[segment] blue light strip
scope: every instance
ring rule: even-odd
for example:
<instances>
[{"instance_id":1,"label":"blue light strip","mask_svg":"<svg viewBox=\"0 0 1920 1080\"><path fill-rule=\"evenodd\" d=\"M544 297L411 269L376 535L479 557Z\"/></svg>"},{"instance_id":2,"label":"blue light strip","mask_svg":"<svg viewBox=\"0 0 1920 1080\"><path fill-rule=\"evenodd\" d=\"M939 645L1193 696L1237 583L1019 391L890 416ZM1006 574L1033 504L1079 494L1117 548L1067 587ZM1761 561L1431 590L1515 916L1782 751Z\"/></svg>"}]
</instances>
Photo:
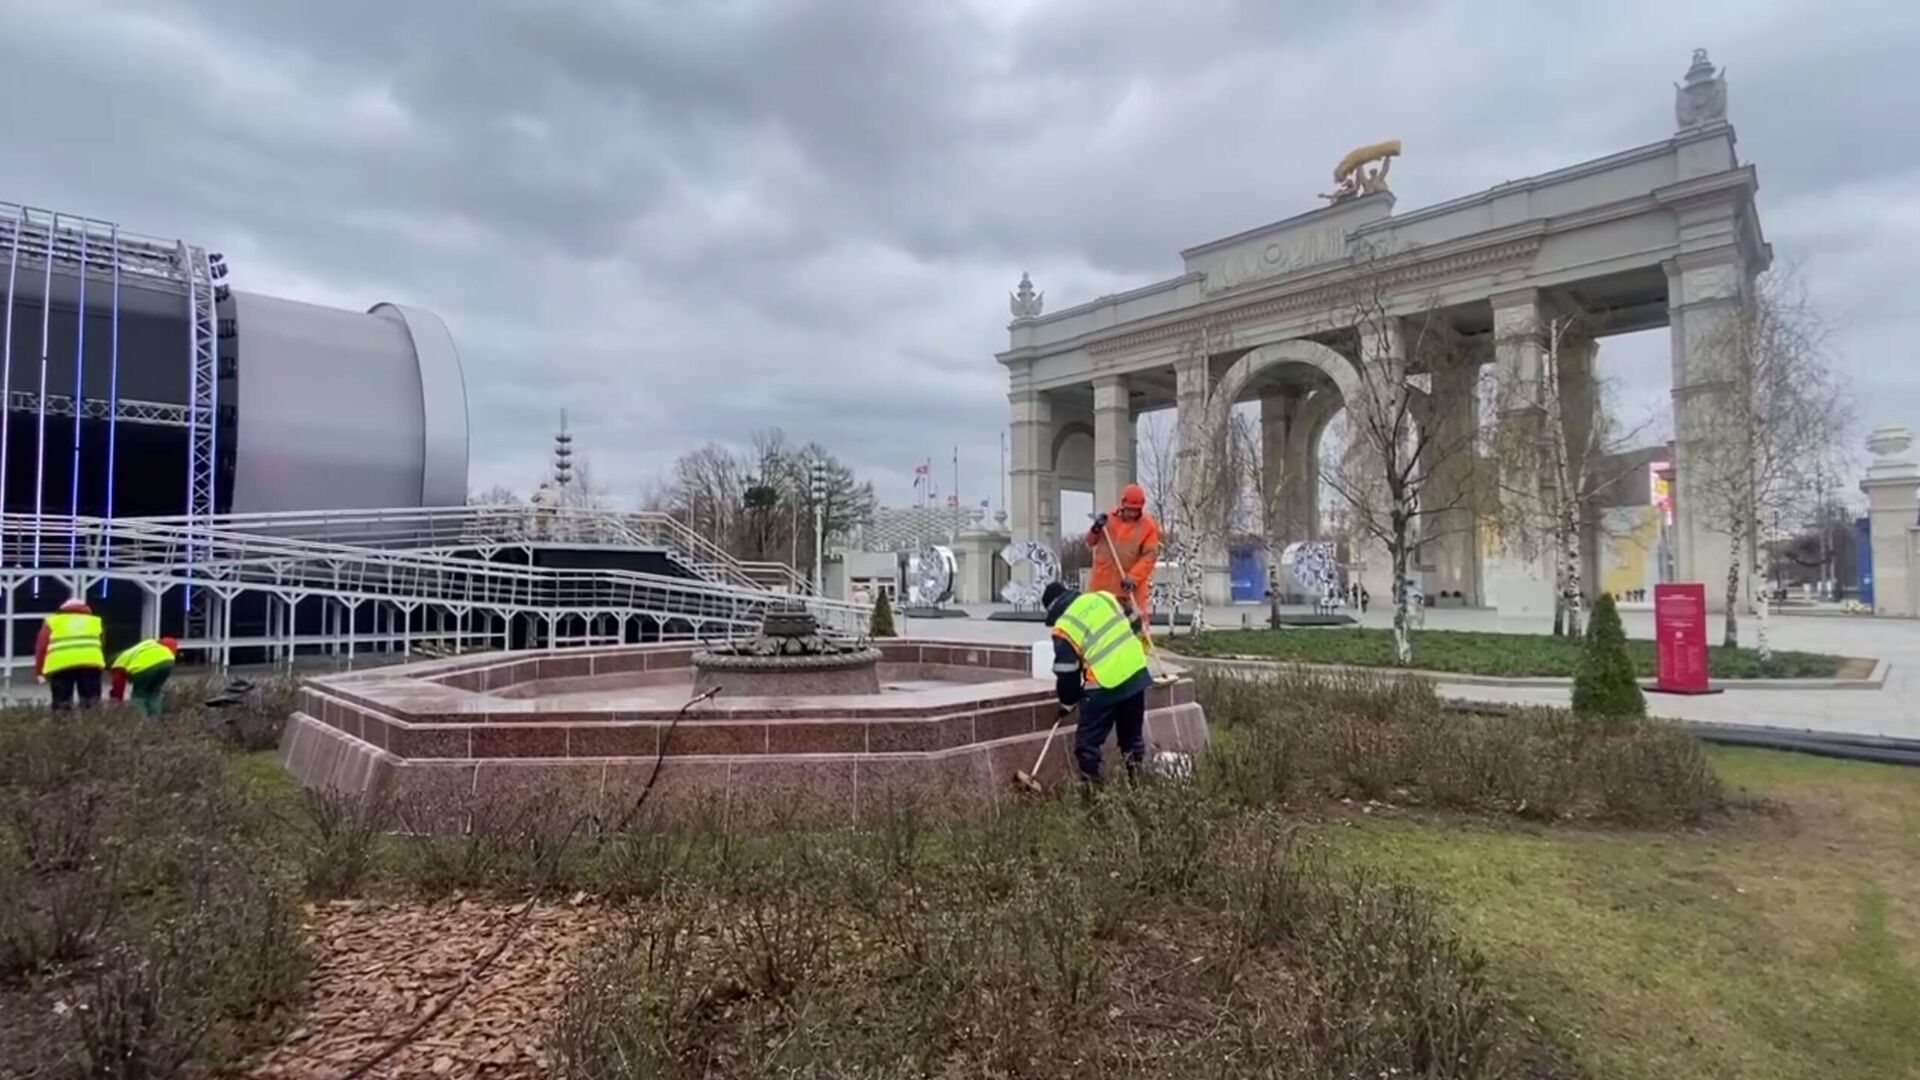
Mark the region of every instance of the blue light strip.
<instances>
[{"instance_id":1,"label":"blue light strip","mask_svg":"<svg viewBox=\"0 0 1920 1080\"><path fill-rule=\"evenodd\" d=\"M113 266L110 330L109 443L106 481L105 532L103 547L103 562L106 567L111 567L114 512L115 475L117 456L118 357L121 271L117 223L111 227L110 237ZM110 586L110 580L102 580L102 595L106 596Z\"/></svg>"},{"instance_id":2,"label":"blue light strip","mask_svg":"<svg viewBox=\"0 0 1920 1080\"><path fill-rule=\"evenodd\" d=\"M69 513L71 517L78 517L78 497L80 492L82 420L84 412L84 337L88 247L90 228L83 220L80 243L75 356L76 361L71 456L71 474ZM69 568L77 564L78 529L69 528Z\"/></svg>"},{"instance_id":3,"label":"blue light strip","mask_svg":"<svg viewBox=\"0 0 1920 1080\"><path fill-rule=\"evenodd\" d=\"M32 591L34 598L39 596L39 580L37 573L41 566L42 532L46 447L45 430L50 339L51 300L55 236L59 214L53 213L48 224L43 298L42 339L40 355L38 387L36 472L34 494L34 535L31 567L36 571Z\"/></svg>"},{"instance_id":4,"label":"blue light strip","mask_svg":"<svg viewBox=\"0 0 1920 1080\"><path fill-rule=\"evenodd\" d=\"M0 356L0 506L3 506L7 485L10 438L11 365L14 319L14 302L22 224L25 216L24 206L13 222L11 252L7 279L4 342L4 349Z\"/></svg>"}]
</instances>

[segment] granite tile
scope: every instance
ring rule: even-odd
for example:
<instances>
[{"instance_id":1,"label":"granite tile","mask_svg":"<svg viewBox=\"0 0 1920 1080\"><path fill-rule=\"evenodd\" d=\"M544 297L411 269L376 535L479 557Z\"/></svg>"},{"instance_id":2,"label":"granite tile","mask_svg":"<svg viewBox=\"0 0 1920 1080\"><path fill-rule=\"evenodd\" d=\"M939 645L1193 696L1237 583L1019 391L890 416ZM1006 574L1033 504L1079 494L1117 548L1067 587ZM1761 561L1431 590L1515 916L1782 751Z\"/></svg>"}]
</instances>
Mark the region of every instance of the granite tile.
<instances>
[{"instance_id":1,"label":"granite tile","mask_svg":"<svg viewBox=\"0 0 1920 1080\"><path fill-rule=\"evenodd\" d=\"M923 662L920 645L916 642L892 639L878 641L875 646L882 652L882 664L918 665Z\"/></svg>"},{"instance_id":2,"label":"granite tile","mask_svg":"<svg viewBox=\"0 0 1920 1080\"><path fill-rule=\"evenodd\" d=\"M817 757L733 761L728 782L729 827L757 828L792 825L843 826L855 823L855 757L851 755L828 755Z\"/></svg>"},{"instance_id":3,"label":"granite tile","mask_svg":"<svg viewBox=\"0 0 1920 1080\"><path fill-rule=\"evenodd\" d=\"M596 676L611 674L638 673L646 671L647 665L647 658L645 653L635 650L624 650L616 652L597 654L592 658L592 674Z\"/></svg>"},{"instance_id":4,"label":"granite tile","mask_svg":"<svg viewBox=\"0 0 1920 1080\"><path fill-rule=\"evenodd\" d=\"M817 753L854 753L865 752L867 745L866 723L860 721L818 722L796 720L771 722L768 726L768 752L774 754Z\"/></svg>"},{"instance_id":5,"label":"granite tile","mask_svg":"<svg viewBox=\"0 0 1920 1080\"><path fill-rule=\"evenodd\" d=\"M993 800L985 754L980 748L972 747L937 756L862 757L856 761L856 821L863 826L874 826L890 815L908 812L941 815L973 816L989 807Z\"/></svg>"},{"instance_id":6,"label":"granite tile","mask_svg":"<svg viewBox=\"0 0 1920 1080\"><path fill-rule=\"evenodd\" d=\"M587 811L596 809L601 798L606 762L586 762L493 760L478 762L474 783L474 798L481 809L502 803L539 804L561 811Z\"/></svg>"},{"instance_id":7,"label":"granite tile","mask_svg":"<svg viewBox=\"0 0 1920 1080\"><path fill-rule=\"evenodd\" d=\"M511 725L489 724L472 728L470 756L483 759L500 758L567 757L567 730L564 726L542 725Z\"/></svg>"},{"instance_id":8,"label":"granite tile","mask_svg":"<svg viewBox=\"0 0 1920 1080\"><path fill-rule=\"evenodd\" d=\"M697 721L691 722L682 721L667 738L667 756L762 754L766 752L770 727L764 722Z\"/></svg>"},{"instance_id":9,"label":"granite tile","mask_svg":"<svg viewBox=\"0 0 1920 1080\"><path fill-rule=\"evenodd\" d=\"M386 749L397 757L408 760L436 758L471 758L470 734L473 728L459 726L432 727L388 724Z\"/></svg>"},{"instance_id":10,"label":"granite tile","mask_svg":"<svg viewBox=\"0 0 1920 1080\"><path fill-rule=\"evenodd\" d=\"M574 758L593 757L620 757L653 756L657 751L660 726L653 724L618 723L568 725L564 730L566 734L567 755Z\"/></svg>"},{"instance_id":11,"label":"granite tile","mask_svg":"<svg viewBox=\"0 0 1920 1080\"><path fill-rule=\"evenodd\" d=\"M943 739L958 736L957 725L943 725L940 719L893 718L867 721L867 750L871 753L898 753L905 752L924 753L940 749ZM965 716L967 733L971 737L971 716Z\"/></svg>"},{"instance_id":12,"label":"granite tile","mask_svg":"<svg viewBox=\"0 0 1920 1080\"><path fill-rule=\"evenodd\" d=\"M360 738L364 741L383 750L388 750L392 725L389 721L372 714L362 713Z\"/></svg>"},{"instance_id":13,"label":"granite tile","mask_svg":"<svg viewBox=\"0 0 1920 1080\"><path fill-rule=\"evenodd\" d=\"M975 741L987 742L1018 735L1028 735L1034 728L1034 706L1016 703L981 708L974 716Z\"/></svg>"},{"instance_id":14,"label":"granite tile","mask_svg":"<svg viewBox=\"0 0 1920 1080\"><path fill-rule=\"evenodd\" d=\"M723 829L727 824L728 775L732 765L728 761L676 759L670 757L662 761L651 791L645 787L654 770L652 761L607 762L601 794L609 822L615 824L625 819L630 827L644 828L663 823L698 824ZM646 791L644 804L639 801Z\"/></svg>"}]
</instances>

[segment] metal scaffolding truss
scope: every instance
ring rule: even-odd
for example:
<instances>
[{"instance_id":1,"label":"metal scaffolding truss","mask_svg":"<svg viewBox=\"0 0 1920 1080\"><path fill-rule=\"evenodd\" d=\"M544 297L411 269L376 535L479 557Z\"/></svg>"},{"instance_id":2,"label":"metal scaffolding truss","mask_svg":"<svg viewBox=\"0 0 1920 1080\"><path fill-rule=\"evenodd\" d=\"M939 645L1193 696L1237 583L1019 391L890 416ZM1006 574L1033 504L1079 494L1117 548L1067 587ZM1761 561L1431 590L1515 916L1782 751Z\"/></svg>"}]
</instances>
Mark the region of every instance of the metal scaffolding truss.
<instances>
[{"instance_id":1,"label":"metal scaffolding truss","mask_svg":"<svg viewBox=\"0 0 1920 1080\"><path fill-rule=\"evenodd\" d=\"M88 397L81 403L83 419L113 419L159 426L189 427L190 411L185 405L127 399L112 400ZM44 411L46 416L67 418L74 415L74 401L73 396L49 393L45 398ZM15 390L8 395L7 407L18 412L37 412L41 407L41 398L31 390Z\"/></svg>"},{"instance_id":2,"label":"metal scaffolding truss","mask_svg":"<svg viewBox=\"0 0 1920 1080\"><path fill-rule=\"evenodd\" d=\"M407 653L423 643L442 650L504 647L519 637L552 648L625 639L631 628L650 638L721 638L754 631L768 606L794 595L727 581L620 570L556 569L498 561L501 550L593 546L652 552L699 565L715 576L751 576L738 565L700 559L668 542L696 534L664 515L452 508L300 514L227 515L189 525L183 518L103 518L0 515L0 586L5 586L8 625L18 588L37 579L84 591L103 581L125 582L145 591L150 632L157 632L160 600L177 587L202 594L204 626L192 628L182 645L224 665L235 648L265 648L278 659L319 650L353 657L362 648ZM807 595L799 598L830 632L851 636L865 632L866 607ZM232 624L233 601L247 595L267 597L267 619L242 634ZM325 631L300 633L298 614L323 607ZM31 564L32 552L74 553L57 564ZM3 665L11 679L12 656Z\"/></svg>"},{"instance_id":3,"label":"metal scaffolding truss","mask_svg":"<svg viewBox=\"0 0 1920 1080\"><path fill-rule=\"evenodd\" d=\"M189 313L188 327L190 362L188 421L190 448L187 511L189 525L211 519L217 512L217 416L218 392L217 335L213 277L205 250L182 243L178 245L178 258L186 269Z\"/></svg>"},{"instance_id":4,"label":"metal scaffolding truss","mask_svg":"<svg viewBox=\"0 0 1920 1080\"><path fill-rule=\"evenodd\" d=\"M88 275L102 281L111 281L116 263L125 282L184 293L188 282L187 267L181 262L180 243L116 230L111 224L65 213L0 201L0 262L8 256L16 243L12 223L19 221L18 245L21 268L43 268L50 241L55 269L75 274L84 266Z\"/></svg>"}]
</instances>

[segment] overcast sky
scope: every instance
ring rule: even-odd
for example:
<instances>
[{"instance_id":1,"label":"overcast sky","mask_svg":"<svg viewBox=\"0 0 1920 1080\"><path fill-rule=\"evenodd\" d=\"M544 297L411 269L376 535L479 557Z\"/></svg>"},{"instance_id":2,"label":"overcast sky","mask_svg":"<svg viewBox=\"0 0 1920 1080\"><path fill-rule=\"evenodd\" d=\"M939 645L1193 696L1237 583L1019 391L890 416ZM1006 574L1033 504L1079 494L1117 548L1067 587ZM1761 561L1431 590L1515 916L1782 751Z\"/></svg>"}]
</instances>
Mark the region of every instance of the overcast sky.
<instances>
[{"instance_id":1,"label":"overcast sky","mask_svg":"<svg viewBox=\"0 0 1920 1080\"><path fill-rule=\"evenodd\" d=\"M1795 263L1841 329L1834 342L1865 421L1920 422L1920 4L1773 0L1584 3L1031 0L701 0L697 2L400 0L0 0L0 195L223 249L239 287L360 309L384 299L426 306L445 317L463 354L473 423L472 486L531 486L562 407L598 479L628 498L685 448L773 426L826 443L874 480L884 502L906 502L914 463L931 456L944 488L959 443L964 497L998 499L1008 291L1027 269L1053 309L1179 272L1179 249L1315 207L1333 162L1354 145L1394 136L1406 146L1391 175L1402 211L1666 137L1673 131L1673 87L1697 45L1726 67L1741 156L1759 166L1761 221L1780 261ZM1665 393L1666 335L1603 345L1602 360L1654 402Z\"/></svg>"}]
</instances>

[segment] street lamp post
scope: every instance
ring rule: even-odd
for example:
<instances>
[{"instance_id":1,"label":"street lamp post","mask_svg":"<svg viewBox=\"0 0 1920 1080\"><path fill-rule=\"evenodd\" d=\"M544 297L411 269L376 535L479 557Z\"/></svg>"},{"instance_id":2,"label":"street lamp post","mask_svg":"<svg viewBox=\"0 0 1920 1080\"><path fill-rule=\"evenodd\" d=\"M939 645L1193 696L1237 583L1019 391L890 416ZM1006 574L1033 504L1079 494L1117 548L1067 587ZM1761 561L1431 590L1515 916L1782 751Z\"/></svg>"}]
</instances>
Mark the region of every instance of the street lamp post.
<instances>
[{"instance_id":1,"label":"street lamp post","mask_svg":"<svg viewBox=\"0 0 1920 1080\"><path fill-rule=\"evenodd\" d=\"M823 580L824 552L825 499L827 492L827 477L825 463L815 461L810 468L810 491L814 507L815 542L814 563L812 582L815 595L824 595Z\"/></svg>"}]
</instances>

